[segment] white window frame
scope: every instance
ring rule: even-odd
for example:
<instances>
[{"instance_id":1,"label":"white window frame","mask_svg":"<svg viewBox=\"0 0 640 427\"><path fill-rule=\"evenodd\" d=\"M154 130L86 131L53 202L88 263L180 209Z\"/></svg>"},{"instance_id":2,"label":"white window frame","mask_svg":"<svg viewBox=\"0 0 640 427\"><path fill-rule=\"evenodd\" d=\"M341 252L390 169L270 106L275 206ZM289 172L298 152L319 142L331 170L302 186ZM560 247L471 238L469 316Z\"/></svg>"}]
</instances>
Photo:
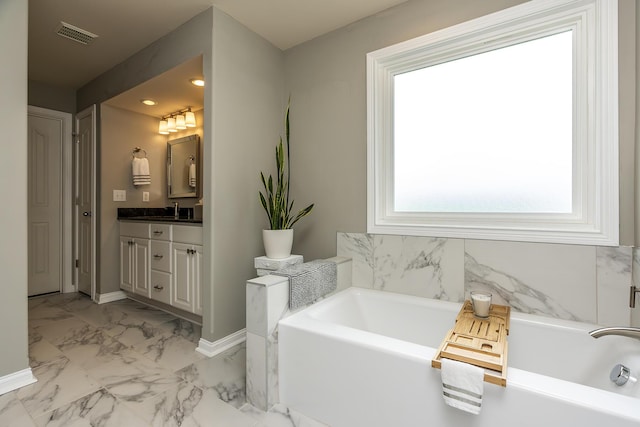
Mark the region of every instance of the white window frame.
<instances>
[{"instance_id":1,"label":"white window frame","mask_svg":"<svg viewBox=\"0 0 640 427\"><path fill-rule=\"evenodd\" d=\"M618 0L534 0L527 3L369 53L367 57L367 115L368 136L367 163L367 229L369 233L558 243L612 246L619 245L618 143ZM432 65L569 30L574 32L574 106L573 119L574 139L573 208L570 214L496 213L461 213L398 212L394 210L393 155L393 83L395 75Z\"/></svg>"}]
</instances>

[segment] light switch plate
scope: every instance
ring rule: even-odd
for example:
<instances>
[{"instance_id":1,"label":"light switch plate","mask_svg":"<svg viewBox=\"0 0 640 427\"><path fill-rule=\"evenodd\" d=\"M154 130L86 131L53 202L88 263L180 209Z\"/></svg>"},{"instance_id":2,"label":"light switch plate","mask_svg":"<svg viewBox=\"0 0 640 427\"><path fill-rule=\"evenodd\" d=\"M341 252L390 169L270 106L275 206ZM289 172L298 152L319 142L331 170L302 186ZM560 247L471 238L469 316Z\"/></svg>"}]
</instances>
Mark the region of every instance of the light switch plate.
<instances>
[{"instance_id":1,"label":"light switch plate","mask_svg":"<svg viewBox=\"0 0 640 427\"><path fill-rule=\"evenodd\" d=\"M145 202L149 202L149 192L145 191L142 194L142 201Z\"/></svg>"},{"instance_id":2,"label":"light switch plate","mask_svg":"<svg viewBox=\"0 0 640 427\"><path fill-rule=\"evenodd\" d=\"M113 201L126 201L126 190L113 190Z\"/></svg>"}]
</instances>

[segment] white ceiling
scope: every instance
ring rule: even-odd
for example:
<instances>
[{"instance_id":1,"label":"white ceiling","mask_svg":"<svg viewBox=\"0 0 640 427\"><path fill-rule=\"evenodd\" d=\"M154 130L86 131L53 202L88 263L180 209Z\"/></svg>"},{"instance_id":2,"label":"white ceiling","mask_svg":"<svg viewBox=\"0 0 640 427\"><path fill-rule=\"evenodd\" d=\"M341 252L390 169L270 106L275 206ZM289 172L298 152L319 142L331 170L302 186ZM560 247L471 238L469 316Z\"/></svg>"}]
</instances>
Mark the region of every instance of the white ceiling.
<instances>
[{"instance_id":1,"label":"white ceiling","mask_svg":"<svg viewBox=\"0 0 640 427\"><path fill-rule=\"evenodd\" d=\"M203 78L202 71L202 57L198 56L164 73L104 102L111 106L143 114L159 117L190 107L194 112L200 110L204 107L204 88L192 85L190 80L194 78ZM158 103L154 106L148 106L141 103L141 99L152 99Z\"/></svg>"},{"instance_id":2,"label":"white ceiling","mask_svg":"<svg viewBox=\"0 0 640 427\"><path fill-rule=\"evenodd\" d=\"M283 50L408 0L132 0L29 0L29 79L63 87L77 89L159 38L173 30L194 16L214 5ZM61 20L100 36L91 44L86 46L54 34Z\"/></svg>"}]
</instances>

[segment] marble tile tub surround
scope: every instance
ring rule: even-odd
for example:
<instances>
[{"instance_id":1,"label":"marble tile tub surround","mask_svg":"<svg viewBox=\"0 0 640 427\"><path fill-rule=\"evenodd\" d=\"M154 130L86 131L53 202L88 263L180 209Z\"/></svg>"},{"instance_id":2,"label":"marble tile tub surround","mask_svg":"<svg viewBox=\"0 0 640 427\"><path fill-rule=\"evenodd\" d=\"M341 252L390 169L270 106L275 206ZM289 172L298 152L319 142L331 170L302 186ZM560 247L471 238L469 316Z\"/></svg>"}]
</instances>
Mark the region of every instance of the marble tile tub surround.
<instances>
[{"instance_id":1,"label":"marble tile tub surround","mask_svg":"<svg viewBox=\"0 0 640 427\"><path fill-rule=\"evenodd\" d=\"M247 402L262 411L273 410L279 401L278 384L278 321L305 307L301 307L293 311L289 310L289 285L287 277L271 275L265 275L247 281L246 288L246 330L247 336L246 345L247 353L246 366L247 370L246 385ZM330 294L320 298L321 299L351 286L352 263L350 259L342 257L335 257L326 260L337 262L337 289Z\"/></svg>"},{"instance_id":2,"label":"marble tile tub surround","mask_svg":"<svg viewBox=\"0 0 640 427\"><path fill-rule=\"evenodd\" d=\"M437 238L405 236L373 235L362 233L337 233L337 255L353 259L353 285L356 286L450 301L462 301L471 290L487 290L493 293L495 302L510 305L516 311L558 318L608 325L630 325L632 310L628 307L629 287L632 282L632 263L636 259L636 267L640 266L640 258L632 247L604 247Z\"/></svg>"}]
</instances>

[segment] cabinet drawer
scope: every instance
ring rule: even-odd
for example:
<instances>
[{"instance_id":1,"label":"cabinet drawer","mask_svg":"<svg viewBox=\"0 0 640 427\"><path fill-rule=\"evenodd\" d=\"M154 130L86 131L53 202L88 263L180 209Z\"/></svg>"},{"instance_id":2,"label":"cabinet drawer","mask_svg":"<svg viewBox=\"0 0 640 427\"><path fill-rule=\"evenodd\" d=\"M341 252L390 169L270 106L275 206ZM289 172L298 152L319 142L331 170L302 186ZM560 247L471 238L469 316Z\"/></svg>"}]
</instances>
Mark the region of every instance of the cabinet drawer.
<instances>
[{"instance_id":1,"label":"cabinet drawer","mask_svg":"<svg viewBox=\"0 0 640 427\"><path fill-rule=\"evenodd\" d=\"M169 224L165 224L151 223L150 226L150 238L158 240L171 241L171 231L172 226Z\"/></svg>"},{"instance_id":2,"label":"cabinet drawer","mask_svg":"<svg viewBox=\"0 0 640 427\"><path fill-rule=\"evenodd\" d=\"M150 260L151 269L156 270L160 270L169 273L171 272L170 267L171 269L171 243L166 241L151 240Z\"/></svg>"},{"instance_id":3,"label":"cabinet drawer","mask_svg":"<svg viewBox=\"0 0 640 427\"><path fill-rule=\"evenodd\" d=\"M151 271L151 287L150 298L164 303L169 304L171 300L171 294L170 296L171 286L171 274L157 271Z\"/></svg>"},{"instance_id":4,"label":"cabinet drawer","mask_svg":"<svg viewBox=\"0 0 640 427\"><path fill-rule=\"evenodd\" d=\"M142 238L149 238L149 223L132 222L120 221L120 236L128 236Z\"/></svg>"},{"instance_id":5,"label":"cabinet drawer","mask_svg":"<svg viewBox=\"0 0 640 427\"><path fill-rule=\"evenodd\" d=\"M203 245L203 235L201 226L179 225L174 225L173 234L173 241L183 243L199 245Z\"/></svg>"}]
</instances>

